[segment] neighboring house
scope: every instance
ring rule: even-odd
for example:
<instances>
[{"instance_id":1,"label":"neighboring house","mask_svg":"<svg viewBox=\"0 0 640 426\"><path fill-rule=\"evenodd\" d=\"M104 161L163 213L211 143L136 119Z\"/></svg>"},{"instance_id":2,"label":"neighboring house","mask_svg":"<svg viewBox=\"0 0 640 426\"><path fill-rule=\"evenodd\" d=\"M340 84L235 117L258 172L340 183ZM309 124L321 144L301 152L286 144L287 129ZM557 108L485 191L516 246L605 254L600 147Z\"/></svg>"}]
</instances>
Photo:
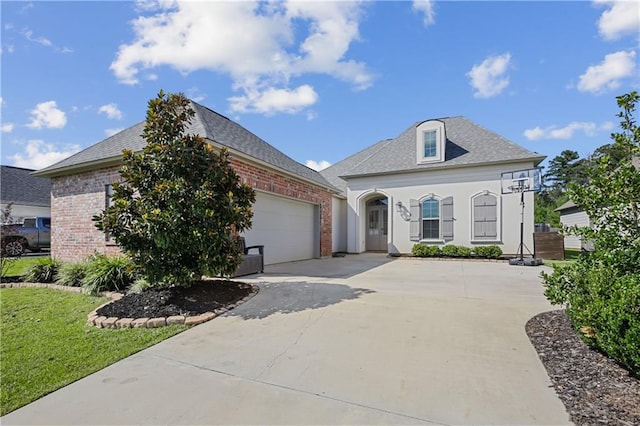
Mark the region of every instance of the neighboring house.
<instances>
[{"instance_id":1,"label":"neighboring house","mask_svg":"<svg viewBox=\"0 0 640 426\"><path fill-rule=\"evenodd\" d=\"M199 104L192 102L195 115L187 131L202 136L215 147L227 147L231 155L231 164L243 182L257 190L252 229L243 234L248 245L265 245L265 264L270 264L332 255L332 195L339 192L317 172L295 161L233 121ZM120 179L119 171L123 149L141 151L147 142L141 137L145 123L142 122L102 141L70 157L37 172L37 176L51 178L52 243L51 256L64 261L77 261L95 252L118 253L118 247L95 228L92 218L109 204L112 184Z\"/></svg>"},{"instance_id":2,"label":"neighboring house","mask_svg":"<svg viewBox=\"0 0 640 426\"><path fill-rule=\"evenodd\" d=\"M378 251L394 254L410 253L413 245L418 242L437 245L452 244L473 247L479 245L498 244L505 254L516 254L520 245L521 204L519 194L501 194L501 173L506 172L534 168L546 157L525 149L463 117L449 117L416 123L394 139L384 140L322 171L322 175L342 192L333 197L333 238L334 250L351 252ZM533 251L534 213L533 192L525 192L524 245Z\"/></svg>"},{"instance_id":3,"label":"neighboring house","mask_svg":"<svg viewBox=\"0 0 640 426\"><path fill-rule=\"evenodd\" d=\"M9 166L0 166L1 173L0 178L0 186L1 190L0 201L0 208L4 211L10 203L11 205L11 216L14 223L21 223L25 217L50 217L51 213L50 205L51 203L51 182L49 178L36 177L32 175L35 170Z\"/></svg>"},{"instance_id":4,"label":"neighboring house","mask_svg":"<svg viewBox=\"0 0 640 426\"><path fill-rule=\"evenodd\" d=\"M581 208L576 205L573 201L570 200L565 203L556 209L556 211L560 212L560 220L563 226L563 228L575 226L584 227L590 227L591 223L587 213ZM576 249L593 250L593 245L590 241L584 242L580 236L568 234L565 234L564 239L564 245L565 249Z\"/></svg>"}]
</instances>

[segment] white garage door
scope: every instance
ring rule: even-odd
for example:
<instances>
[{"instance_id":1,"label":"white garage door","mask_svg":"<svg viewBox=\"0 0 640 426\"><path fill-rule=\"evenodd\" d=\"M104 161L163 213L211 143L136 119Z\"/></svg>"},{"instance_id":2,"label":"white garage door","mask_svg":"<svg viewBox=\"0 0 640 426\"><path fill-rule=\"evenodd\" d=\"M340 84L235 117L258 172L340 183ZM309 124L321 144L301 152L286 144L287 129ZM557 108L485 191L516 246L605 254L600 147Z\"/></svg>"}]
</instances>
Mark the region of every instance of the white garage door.
<instances>
[{"instance_id":1,"label":"white garage door","mask_svg":"<svg viewBox=\"0 0 640 426\"><path fill-rule=\"evenodd\" d=\"M315 235L319 228L315 226L315 206L311 204L271 195L264 193L256 192L256 201L253 207L254 216L252 228L244 233L247 246L256 245L265 245L265 264L271 264L313 258L316 252L315 247L317 239Z\"/></svg>"}]
</instances>

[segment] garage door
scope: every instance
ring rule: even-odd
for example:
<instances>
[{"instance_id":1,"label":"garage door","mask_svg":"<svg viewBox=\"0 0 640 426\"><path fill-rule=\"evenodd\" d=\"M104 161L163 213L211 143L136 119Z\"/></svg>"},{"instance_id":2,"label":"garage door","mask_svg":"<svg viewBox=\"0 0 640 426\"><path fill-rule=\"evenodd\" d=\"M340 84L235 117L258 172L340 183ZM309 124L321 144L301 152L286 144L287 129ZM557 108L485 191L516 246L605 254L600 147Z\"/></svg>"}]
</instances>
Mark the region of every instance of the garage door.
<instances>
[{"instance_id":1,"label":"garage door","mask_svg":"<svg viewBox=\"0 0 640 426\"><path fill-rule=\"evenodd\" d=\"M256 201L253 207L254 212L252 229L244 233L247 245L265 245L265 264L272 264L313 258L317 251L314 246L319 244L315 236L319 228L316 224L315 205L297 201L264 193L256 192Z\"/></svg>"}]
</instances>

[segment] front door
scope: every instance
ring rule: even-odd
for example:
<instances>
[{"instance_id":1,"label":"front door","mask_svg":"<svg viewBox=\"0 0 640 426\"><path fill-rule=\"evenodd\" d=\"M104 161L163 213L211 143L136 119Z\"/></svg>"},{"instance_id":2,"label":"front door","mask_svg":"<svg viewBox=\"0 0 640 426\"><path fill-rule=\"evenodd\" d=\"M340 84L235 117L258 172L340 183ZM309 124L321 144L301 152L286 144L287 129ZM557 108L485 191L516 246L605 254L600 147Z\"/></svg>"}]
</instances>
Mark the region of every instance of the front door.
<instances>
[{"instance_id":1,"label":"front door","mask_svg":"<svg viewBox=\"0 0 640 426\"><path fill-rule=\"evenodd\" d=\"M387 198L377 198L367 202L366 212L367 217L366 251L387 251L388 220L388 202Z\"/></svg>"}]
</instances>

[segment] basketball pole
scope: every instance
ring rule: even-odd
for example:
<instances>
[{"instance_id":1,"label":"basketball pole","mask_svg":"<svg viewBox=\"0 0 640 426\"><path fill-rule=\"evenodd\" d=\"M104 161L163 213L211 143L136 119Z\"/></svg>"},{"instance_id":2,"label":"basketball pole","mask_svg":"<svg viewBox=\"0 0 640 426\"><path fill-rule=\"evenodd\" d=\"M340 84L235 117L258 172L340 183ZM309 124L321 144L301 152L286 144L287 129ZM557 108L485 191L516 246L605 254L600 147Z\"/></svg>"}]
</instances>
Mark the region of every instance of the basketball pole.
<instances>
[{"instance_id":1,"label":"basketball pole","mask_svg":"<svg viewBox=\"0 0 640 426\"><path fill-rule=\"evenodd\" d=\"M521 207L521 211L520 234L520 243L519 248L520 258L520 262L523 262L524 256L524 218L525 212L524 191L522 190L520 191L521 195L521 199L520 201Z\"/></svg>"}]
</instances>

